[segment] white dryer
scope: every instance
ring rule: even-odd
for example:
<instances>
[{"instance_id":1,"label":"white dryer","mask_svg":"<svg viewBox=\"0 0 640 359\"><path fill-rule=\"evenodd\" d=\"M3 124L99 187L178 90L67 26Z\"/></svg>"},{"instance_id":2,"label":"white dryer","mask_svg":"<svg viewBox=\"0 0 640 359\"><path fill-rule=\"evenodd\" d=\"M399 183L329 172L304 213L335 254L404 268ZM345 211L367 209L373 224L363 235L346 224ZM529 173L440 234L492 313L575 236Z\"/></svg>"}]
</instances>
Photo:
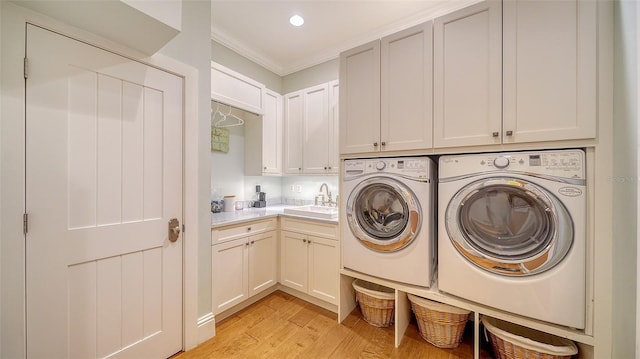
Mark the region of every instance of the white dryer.
<instances>
[{"instance_id":1,"label":"white dryer","mask_svg":"<svg viewBox=\"0 0 640 359\"><path fill-rule=\"evenodd\" d=\"M344 161L341 193L346 194L346 207L341 210L341 220L343 267L377 277L414 285L426 287L430 286L435 265L435 205L434 201L435 189L435 164L429 157L401 157L399 158L349 159Z\"/></svg>"},{"instance_id":2,"label":"white dryer","mask_svg":"<svg viewBox=\"0 0 640 359\"><path fill-rule=\"evenodd\" d=\"M585 153L580 150L545 151L443 156L439 160L438 251L438 287L442 291L508 312L574 328L585 328L586 204Z\"/></svg>"}]
</instances>

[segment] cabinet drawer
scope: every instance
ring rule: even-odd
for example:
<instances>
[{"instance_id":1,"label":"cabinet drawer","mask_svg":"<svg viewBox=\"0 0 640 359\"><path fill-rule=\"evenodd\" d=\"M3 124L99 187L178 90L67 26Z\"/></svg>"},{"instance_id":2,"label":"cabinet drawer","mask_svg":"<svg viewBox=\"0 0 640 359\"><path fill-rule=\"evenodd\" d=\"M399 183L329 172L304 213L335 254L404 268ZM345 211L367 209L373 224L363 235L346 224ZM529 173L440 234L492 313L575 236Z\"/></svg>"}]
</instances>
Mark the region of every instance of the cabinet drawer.
<instances>
[{"instance_id":1,"label":"cabinet drawer","mask_svg":"<svg viewBox=\"0 0 640 359\"><path fill-rule=\"evenodd\" d=\"M285 217L281 217L281 229L283 230L292 231L305 234L310 235L337 240L338 238L338 228L337 224L319 222L302 220L284 216Z\"/></svg>"},{"instance_id":2,"label":"cabinet drawer","mask_svg":"<svg viewBox=\"0 0 640 359\"><path fill-rule=\"evenodd\" d=\"M277 229L277 217L263 220L250 222L222 227L212 229L211 240L211 244L214 245L250 235L257 234Z\"/></svg>"}]
</instances>

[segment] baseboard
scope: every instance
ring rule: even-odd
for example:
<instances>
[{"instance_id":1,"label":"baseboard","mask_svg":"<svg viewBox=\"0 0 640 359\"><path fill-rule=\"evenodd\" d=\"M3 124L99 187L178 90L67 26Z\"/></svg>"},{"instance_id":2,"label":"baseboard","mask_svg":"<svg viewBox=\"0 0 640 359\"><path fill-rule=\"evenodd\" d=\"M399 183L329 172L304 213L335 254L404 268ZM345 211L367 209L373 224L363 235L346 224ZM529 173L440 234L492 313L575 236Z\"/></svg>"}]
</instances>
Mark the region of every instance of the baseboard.
<instances>
[{"instance_id":1,"label":"baseboard","mask_svg":"<svg viewBox=\"0 0 640 359\"><path fill-rule=\"evenodd\" d=\"M216 315L218 323L223 320L249 306L269 295L279 289L279 284L271 287L259 293L240 303L235 306L228 309Z\"/></svg>"},{"instance_id":2,"label":"baseboard","mask_svg":"<svg viewBox=\"0 0 640 359\"><path fill-rule=\"evenodd\" d=\"M278 284L277 289L301 299L315 305L335 313L338 313L338 306L316 298L312 296L307 294L285 286Z\"/></svg>"},{"instance_id":3,"label":"baseboard","mask_svg":"<svg viewBox=\"0 0 640 359\"><path fill-rule=\"evenodd\" d=\"M215 335L215 315L211 312L199 318L197 322L198 334L198 345L214 337Z\"/></svg>"}]
</instances>

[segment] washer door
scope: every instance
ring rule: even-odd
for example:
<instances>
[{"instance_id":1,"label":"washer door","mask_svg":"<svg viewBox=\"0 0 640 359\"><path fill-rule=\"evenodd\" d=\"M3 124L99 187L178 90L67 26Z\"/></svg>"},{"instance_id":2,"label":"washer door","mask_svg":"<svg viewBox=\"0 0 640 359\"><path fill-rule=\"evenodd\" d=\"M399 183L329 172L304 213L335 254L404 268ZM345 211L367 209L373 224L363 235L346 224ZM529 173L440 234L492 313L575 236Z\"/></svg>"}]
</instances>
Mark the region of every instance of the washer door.
<instances>
[{"instance_id":1,"label":"washer door","mask_svg":"<svg viewBox=\"0 0 640 359\"><path fill-rule=\"evenodd\" d=\"M387 252L397 251L407 246L416 238L422 223L422 215L418 200L412 190L402 183L391 178L385 177L372 177L359 183L350 194L347 201L346 212L347 221L353 235L365 246L376 251Z\"/></svg>"},{"instance_id":2,"label":"washer door","mask_svg":"<svg viewBox=\"0 0 640 359\"><path fill-rule=\"evenodd\" d=\"M565 207L555 196L537 185L522 179L505 177L480 180L467 185L456 194L448 205L445 219L446 229L453 245L467 260L479 267L490 272L510 276L523 276L537 274L547 270L561 262L571 248L574 235L572 219Z\"/></svg>"}]
</instances>

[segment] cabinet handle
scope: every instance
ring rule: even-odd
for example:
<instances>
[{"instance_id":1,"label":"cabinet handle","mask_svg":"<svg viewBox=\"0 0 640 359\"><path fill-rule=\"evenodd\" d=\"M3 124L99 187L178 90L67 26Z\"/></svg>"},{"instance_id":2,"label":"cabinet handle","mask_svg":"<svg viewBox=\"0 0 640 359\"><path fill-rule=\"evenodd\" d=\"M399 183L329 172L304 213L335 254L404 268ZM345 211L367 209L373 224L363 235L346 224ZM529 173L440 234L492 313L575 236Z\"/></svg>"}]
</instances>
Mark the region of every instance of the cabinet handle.
<instances>
[{"instance_id":1,"label":"cabinet handle","mask_svg":"<svg viewBox=\"0 0 640 359\"><path fill-rule=\"evenodd\" d=\"M375 147L379 146L378 145L378 142L374 142L373 145Z\"/></svg>"},{"instance_id":2,"label":"cabinet handle","mask_svg":"<svg viewBox=\"0 0 640 359\"><path fill-rule=\"evenodd\" d=\"M386 142L384 141L382 141L381 144L381 146L386 146Z\"/></svg>"},{"instance_id":3,"label":"cabinet handle","mask_svg":"<svg viewBox=\"0 0 640 359\"><path fill-rule=\"evenodd\" d=\"M498 137L499 136L499 132L495 131L497 132L493 132L492 135L494 137Z\"/></svg>"},{"instance_id":4,"label":"cabinet handle","mask_svg":"<svg viewBox=\"0 0 640 359\"><path fill-rule=\"evenodd\" d=\"M513 131L509 130L510 131L506 131L506 135L508 136L512 136L513 135Z\"/></svg>"}]
</instances>

